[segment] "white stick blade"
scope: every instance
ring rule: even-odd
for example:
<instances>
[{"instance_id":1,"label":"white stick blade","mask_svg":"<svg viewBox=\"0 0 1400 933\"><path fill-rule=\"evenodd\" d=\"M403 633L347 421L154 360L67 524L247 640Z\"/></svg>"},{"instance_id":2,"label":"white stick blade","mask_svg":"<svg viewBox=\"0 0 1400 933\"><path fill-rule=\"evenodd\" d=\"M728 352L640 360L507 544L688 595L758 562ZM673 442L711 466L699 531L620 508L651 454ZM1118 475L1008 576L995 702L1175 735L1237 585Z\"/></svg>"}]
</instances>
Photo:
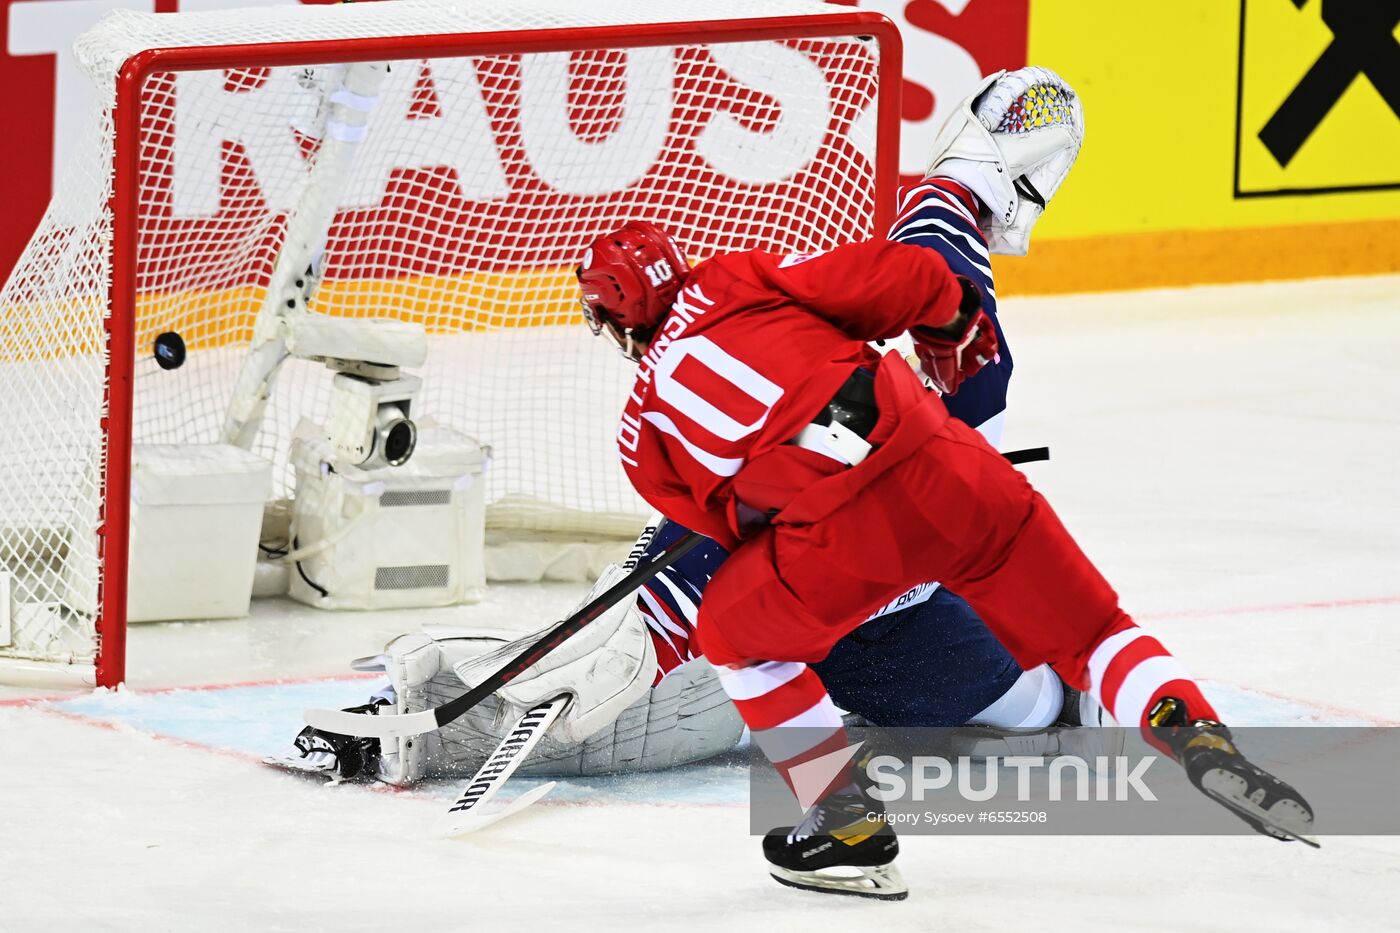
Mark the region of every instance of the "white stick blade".
<instances>
[{"instance_id":1,"label":"white stick blade","mask_svg":"<svg viewBox=\"0 0 1400 933\"><path fill-rule=\"evenodd\" d=\"M442 836L447 837L455 837L472 833L498 822L521 811L544 797L557 786L557 782L552 781L529 791L507 805L490 811L470 810L463 813L451 813L442 828Z\"/></svg>"},{"instance_id":2,"label":"white stick blade","mask_svg":"<svg viewBox=\"0 0 1400 933\"><path fill-rule=\"evenodd\" d=\"M432 709L400 715L388 714L380 715L353 713L342 710L310 709L304 712L304 721L315 729L342 735L381 738L396 738L413 736L433 731L439 727Z\"/></svg>"}]
</instances>

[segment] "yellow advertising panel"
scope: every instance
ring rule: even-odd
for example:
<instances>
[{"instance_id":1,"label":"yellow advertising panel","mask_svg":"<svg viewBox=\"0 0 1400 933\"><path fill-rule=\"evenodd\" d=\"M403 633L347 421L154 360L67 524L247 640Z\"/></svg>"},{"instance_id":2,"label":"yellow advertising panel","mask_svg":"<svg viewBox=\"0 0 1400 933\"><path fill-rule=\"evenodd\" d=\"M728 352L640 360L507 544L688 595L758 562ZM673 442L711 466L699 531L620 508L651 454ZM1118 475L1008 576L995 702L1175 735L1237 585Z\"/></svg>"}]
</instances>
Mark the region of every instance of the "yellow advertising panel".
<instances>
[{"instance_id":1,"label":"yellow advertising panel","mask_svg":"<svg viewBox=\"0 0 1400 933\"><path fill-rule=\"evenodd\" d=\"M1237 196L1301 195L1400 188L1400 6L1392 2L1254 0L1242 4L1235 192Z\"/></svg>"},{"instance_id":2,"label":"yellow advertising panel","mask_svg":"<svg viewBox=\"0 0 1400 933\"><path fill-rule=\"evenodd\" d=\"M1125 3L1120 0L1032 0L1027 60L1059 71L1082 96L1087 134L1080 160L1038 227L1031 257L998 262L998 279L1015 291L1054 291L1400 271L1400 3L1377 0L1175 0L1171 3Z\"/></svg>"}]
</instances>

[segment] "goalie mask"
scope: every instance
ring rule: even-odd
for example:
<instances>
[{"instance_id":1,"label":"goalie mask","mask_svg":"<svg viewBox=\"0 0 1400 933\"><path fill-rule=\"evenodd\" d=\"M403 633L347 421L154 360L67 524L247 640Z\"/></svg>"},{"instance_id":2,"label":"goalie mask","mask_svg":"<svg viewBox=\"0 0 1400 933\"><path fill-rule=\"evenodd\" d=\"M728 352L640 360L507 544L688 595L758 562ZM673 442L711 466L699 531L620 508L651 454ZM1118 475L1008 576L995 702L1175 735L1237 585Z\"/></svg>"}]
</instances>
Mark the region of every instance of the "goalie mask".
<instances>
[{"instance_id":1,"label":"goalie mask","mask_svg":"<svg viewBox=\"0 0 1400 933\"><path fill-rule=\"evenodd\" d=\"M639 360L657 327L668 312L690 270L685 254L673 236L651 223L633 220L614 232L598 238L589 245L577 270L584 316L593 335L607 333L630 360Z\"/></svg>"}]
</instances>

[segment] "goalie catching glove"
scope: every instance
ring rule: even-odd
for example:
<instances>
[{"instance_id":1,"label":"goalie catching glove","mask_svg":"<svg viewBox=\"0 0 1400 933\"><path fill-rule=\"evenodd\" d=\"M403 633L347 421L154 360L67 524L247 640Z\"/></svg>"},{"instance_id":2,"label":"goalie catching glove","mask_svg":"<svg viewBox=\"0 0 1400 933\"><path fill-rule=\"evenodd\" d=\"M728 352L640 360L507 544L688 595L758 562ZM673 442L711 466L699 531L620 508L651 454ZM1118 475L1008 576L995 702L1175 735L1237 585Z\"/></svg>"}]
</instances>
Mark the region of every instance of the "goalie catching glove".
<instances>
[{"instance_id":1,"label":"goalie catching glove","mask_svg":"<svg viewBox=\"0 0 1400 933\"><path fill-rule=\"evenodd\" d=\"M1057 73L1038 66L989 75L944 124L936 138L927 174L948 177L964 185L978 197L985 209L978 222L991 253L1026 255L1032 229L1074 164L1083 142L1084 118L1078 96Z\"/></svg>"},{"instance_id":2,"label":"goalie catching glove","mask_svg":"<svg viewBox=\"0 0 1400 933\"><path fill-rule=\"evenodd\" d=\"M510 722L535 706L564 694L571 700L549 731L550 738L564 745L578 744L616 720L621 713L650 690L658 671L655 650L649 631L637 611L635 598L628 596L499 690L502 718ZM471 689L495 673L519 648L516 642L506 648L458 663L453 671ZM621 580L628 572L615 564L606 569L579 608ZM541 631L527 637L533 640Z\"/></svg>"},{"instance_id":3,"label":"goalie catching glove","mask_svg":"<svg viewBox=\"0 0 1400 933\"><path fill-rule=\"evenodd\" d=\"M965 277L957 276L963 292L957 316L942 328L916 327L909 330L922 370L943 395L953 395L964 381L997 357L998 343L994 326L982 307L981 295L974 283Z\"/></svg>"}]
</instances>

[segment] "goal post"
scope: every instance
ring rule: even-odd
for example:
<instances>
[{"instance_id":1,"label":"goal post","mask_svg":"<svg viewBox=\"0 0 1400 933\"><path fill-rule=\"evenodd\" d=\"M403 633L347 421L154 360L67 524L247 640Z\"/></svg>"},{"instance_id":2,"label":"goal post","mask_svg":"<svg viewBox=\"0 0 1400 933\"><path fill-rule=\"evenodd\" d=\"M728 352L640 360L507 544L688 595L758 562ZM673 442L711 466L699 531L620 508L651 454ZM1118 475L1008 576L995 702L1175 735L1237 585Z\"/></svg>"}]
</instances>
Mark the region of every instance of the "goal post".
<instances>
[{"instance_id":1,"label":"goal post","mask_svg":"<svg viewBox=\"0 0 1400 933\"><path fill-rule=\"evenodd\" d=\"M871 235L891 222L897 178L901 48L896 28L880 14L806 0L607 0L503 0L492 4L389 0L380 3L181 14L114 13L78 41L77 54L103 98L77 162L0 296L7 318L0 347L0 411L21 442L0 440L0 559L10 643L0 657L92 666L98 686L123 680L134 448L142 443L197 444L218 442L241 361L251 343L292 209L323 144L314 126L316 91L332 68L369 61L390 65L317 258L320 286L308 302L321 315L413 321L429 335L422 410L490 444L496 461L487 475L488 526L585 533L625 528L646 513L617 466L611 438L630 377L625 363L590 343L578 315L571 267L583 242L626 220L646 217L674 230L696 259L747 247L807 253ZM274 499L291 494L287 447L299 420L325 411L325 370L296 359L279 375L255 449L274 464ZM152 342L163 333L180 334L189 358L171 368L155 364Z\"/></svg>"}]
</instances>

